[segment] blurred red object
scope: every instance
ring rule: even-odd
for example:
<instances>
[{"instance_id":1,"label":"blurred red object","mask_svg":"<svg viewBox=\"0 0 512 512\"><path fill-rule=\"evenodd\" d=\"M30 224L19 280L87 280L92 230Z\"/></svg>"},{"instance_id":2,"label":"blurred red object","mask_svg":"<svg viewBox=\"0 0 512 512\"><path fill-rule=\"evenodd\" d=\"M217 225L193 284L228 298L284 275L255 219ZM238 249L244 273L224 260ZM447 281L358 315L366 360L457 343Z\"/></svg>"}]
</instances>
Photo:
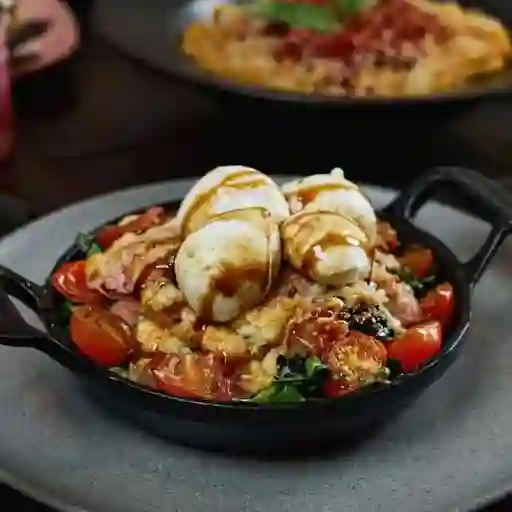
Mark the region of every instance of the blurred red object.
<instances>
[{"instance_id":1,"label":"blurred red object","mask_svg":"<svg viewBox=\"0 0 512 512\"><path fill-rule=\"evenodd\" d=\"M0 23L0 115L0 161L5 160L9 155L13 147L14 137L14 121L12 100L11 87L11 77L9 63L9 53L6 44L6 23Z\"/></svg>"}]
</instances>

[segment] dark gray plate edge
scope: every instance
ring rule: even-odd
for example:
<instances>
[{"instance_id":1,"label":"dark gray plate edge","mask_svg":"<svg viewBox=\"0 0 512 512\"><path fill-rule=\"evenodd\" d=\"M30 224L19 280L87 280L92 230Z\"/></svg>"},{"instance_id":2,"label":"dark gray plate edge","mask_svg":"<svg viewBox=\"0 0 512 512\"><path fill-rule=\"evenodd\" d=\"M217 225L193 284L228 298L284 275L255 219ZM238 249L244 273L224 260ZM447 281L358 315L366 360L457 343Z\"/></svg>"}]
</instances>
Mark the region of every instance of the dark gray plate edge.
<instances>
[{"instance_id":1,"label":"dark gray plate edge","mask_svg":"<svg viewBox=\"0 0 512 512\"><path fill-rule=\"evenodd\" d=\"M73 505L61 501L52 497L47 493L41 490L35 486L15 477L10 473L0 468L0 483L4 484L18 491L40 503L61 512L92 512L92 511Z\"/></svg>"},{"instance_id":2,"label":"dark gray plate edge","mask_svg":"<svg viewBox=\"0 0 512 512\"><path fill-rule=\"evenodd\" d=\"M191 176L187 178L172 180L164 180L144 185L137 185L92 196L58 209L27 224L18 228L0 239L0 245L8 243L10 238L16 238L24 235L24 231L29 228L37 228L38 223L44 223L54 218L63 215L77 207L86 206L98 201L114 198L119 198L144 191L155 190L164 186L176 186L179 182L180 186L190 187L201 176ZM0 482L5 484L17 490L43 504L51 507L61 512L100 512L99 510L85 509L75 505L64 502L54 498L36 486L21 479L4 469L0 466ZM503 480L486 492L468 494L462 503L454 504L454 508L447 512L474 511L501 499L512 489L512 482ZM397 190L392 188L356 182L367 191L376 191L396 194ZM291 180L301 177L296 175L270 174L268 175L280 183L284 180ZM428 204L435 204L447 208L455 208L435 201ZM141 209L154 203L150 201L141 205ZM474 218L477 218L464 210L464 215Z\"/></svg>"}]
</instances>

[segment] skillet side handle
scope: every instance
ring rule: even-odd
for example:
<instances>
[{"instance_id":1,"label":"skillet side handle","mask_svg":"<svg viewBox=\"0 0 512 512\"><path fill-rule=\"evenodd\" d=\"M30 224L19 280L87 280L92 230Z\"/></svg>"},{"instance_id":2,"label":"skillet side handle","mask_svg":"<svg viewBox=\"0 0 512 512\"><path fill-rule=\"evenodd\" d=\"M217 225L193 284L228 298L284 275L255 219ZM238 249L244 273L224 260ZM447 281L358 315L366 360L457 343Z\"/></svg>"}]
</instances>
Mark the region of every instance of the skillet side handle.
<instances>
[{"instance_id":1,"label":"skillet side handle","mask_svg":"<svg viewBox=\"0 0 512 512\"><path fill-rule=\"evenodd\" d=\"M40 301L42 294L42 288L38 285L9 269L0 265L0 344L10 346L32 347L42 349L42 341L47 341L47 336L43 333L26 322L18 310L11 301L9 297L15 297L37 314L39 314L40 305Z\"/></svg>"},{"instance_id":2,"label":"skillet side handle","mask_svg":"<svg viewBox=\"0 0 512 512\"><path fill-rule=\"evenodd\" d=\"M491 231L483 244L473 257L464 264L466 274L472 287L476 285L485 270L504 240L512 230L512 196L499 181L492 180L473 170L456 167L438 167L423 174L411 184L389 205L383 210L390 216L399 219L404 219L411 222L422 206L429 200L433 198L440 189L447 188L469 199L472 206L472 213L486 221L491 225Z\"/></svg>"}]
</instances>

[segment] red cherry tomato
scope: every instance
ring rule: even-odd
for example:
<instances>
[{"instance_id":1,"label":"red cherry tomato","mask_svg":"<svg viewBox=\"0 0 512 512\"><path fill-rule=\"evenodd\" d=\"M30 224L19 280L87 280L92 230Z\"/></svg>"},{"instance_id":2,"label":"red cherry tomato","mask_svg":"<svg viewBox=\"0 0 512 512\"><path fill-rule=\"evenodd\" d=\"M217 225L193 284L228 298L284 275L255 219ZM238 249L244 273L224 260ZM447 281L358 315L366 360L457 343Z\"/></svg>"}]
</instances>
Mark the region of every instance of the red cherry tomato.
<instances>
[{"instance_id":1,"label":"red cherry tomato","mask_svg":"<svg viewBox=\"0 0 512 512\"><path fill-rule=\"evenodd\" d=\"M340 397L348 394L356 390L357 388L356 386L352 386L348 384L346 380L342 379L330 379L324 383L323 388L324 394L329 397Z\"/></svg>"},{"instance_id":2,"label":"red cherry tomato","mask_svg":"<svg viewBox=\"0 0 512 512\"><path fill-rule=\"evenodd\" d=\"M158 389L168 394L180 397L227 401L233 399L233 383L225 374L223 363L211 354L205 355L194 353L168 356L153 372Z\"/></svg>"},{"instance_id":3,"label":"red cherry tomato","mask_svg":"<svg viewBox=\"0 0 512 512\"><path fill-rule=\"evenodd\" d=\"M429 319L436 320L444 326L448 325L450 323L453 313L454 300L453 297L453 286L449 283L444 283L439 285L428 293L421 301L420 304L425 317Z\"/></svg>"},{"instance_id":4,"label":"red cherry tomato","mask_svg":"<svg viewBox=\"0 0 512 512\"><path fill-rule=\"evenodd\" d=\"M434 257L432 252L430 249L421 247L413 247L415 248L408 249L403 256L399 258L400 262L408 268L415 277L423 277L427 275L431 269L434 262Z\"/></svg>"},{"instance_id":5,"label":"red cherry tomato","mask_svg":"<svg viewBox=\"0 0 512 512\"><path fill-rule=\"evenodd\" d=\"M129 329L120 318L107 310L95 305L84 305L73 308L70 322L70 332L72 340L82 352L98 364L108 367L124 364L128 361L132 353L134 345Z\"/></svg>"},{"instance_id":6,"label":"red cherry tomato","mask_svg":"<svg viewBox=\"0 0 512 512\"><path fill-rule=\"evenodd\" d=\"M383 344L371 336L355 331L350 331L345 338L337 342L322 356L322 360L329 368L333 374L334 378L325 384L324 391L328 396L341 396L357 389L377 375L384 368L387 358L387 351Z\"/></svg>"},{"instance_id":7,"label":"red cherry tomato","mask_svg":"<svg viewBox=\"0 0 512 512\"><path fill-rule=\"evenodd\" d=\"M52 287L67 299L73 302L84 303L88 304L101 302L103 298L99 291L91 290L87 287L85 271L85 260L64 263L52 276L51 279Z\"/></svg>"},{"instance_id":8,"label":"red cherry tomato","mask_svg":"<svg viewBox=\"0 0 512 512\"><path fill-rule=\"evenodd\" d=\"M442 328L440 323L436 321L430 321L423 324L410 328L400 337L396 339L387 346L387 350L388 358L399 361L404 372L410 372L416 370L433 357L441 350L442 342Z\"/></svg>"},{"instance_id":9,"label":"red cherry tomato","mask_svg":"<svg viewBox=\"0 0 512 512\"><path fill-rule=\"evenodd\" d=\"M114 242L124 234L130 232L142 232L147 230L150 228L161 224L164 218L164 209L161 207L152 207L146 212L135 219L121 226L106 226L99 230L96 235L96 239L98 243L102 248L106 249L111 246Z\"/></svg>"}]
</instances>

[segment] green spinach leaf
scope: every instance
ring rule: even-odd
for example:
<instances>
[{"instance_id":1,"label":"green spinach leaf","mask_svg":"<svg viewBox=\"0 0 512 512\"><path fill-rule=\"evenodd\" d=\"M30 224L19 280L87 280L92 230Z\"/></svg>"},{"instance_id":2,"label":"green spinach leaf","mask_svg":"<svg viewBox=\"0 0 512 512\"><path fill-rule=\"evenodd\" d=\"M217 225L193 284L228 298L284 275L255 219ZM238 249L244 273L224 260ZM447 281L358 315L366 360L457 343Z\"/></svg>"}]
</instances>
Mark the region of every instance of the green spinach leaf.
<instances>
[{"instance_id":1,"label":"green spinach leaf","mask_svg":"<svg viewBox=\"0 0 512 512\"><path fill-rule=\"evenodd\" d=\"M293 384L287 383L276 382L259 393L252 398L251 401L257 403L295 403L304 401L305 399Z\"/></svg>"},{"instance_id":2,"label":"green spinach leaf","mask_svg":"<svg viewBox=\"0 0 512 512\"><path fill-rule=\"evenodd\" d=\"M75 244L85 253L87 257L89 257L95 254L103 252L102 248L99 245L95 240L95 239L92 235L88 234L81 233L79 232L75 239Z\"/></svg>"},{"instance_id":3,"label":"green spinach leaf","mask_svg":"<svg viewBox=\"0 0 512 512\"><path fill-rule=\"evenodd\" d=\"M281 2L277 1L258 2L251 10L254 15L262 18L270 22L275 22L284 23L292 27L309 29L320 32L328 32L334 30L340 26L339 22L334 11L328 6L320 6L309 4Z\"/></svg>"},{"instance_id":4,"label":"green spinach leaf","mask_svg":"<svg viewBox=\"0 0 512 512\"><path fill-rule=\"evenodd\" d=\"M411 287L415 295L419 298L423 297L428 291L434 287L437 281L437 275L432 275L424 277L418 277L413 274L407 267L403 266L403 267L396 271L392 271L392 273L396 274L400 279Z\"/></svg>"},{"instance_id":5,"label":"green spinach leaf","mask_svg":"<svg viewBox=\"0 0 512 512\"><path fill-rule=\"evenodd\" d=\"M271 385L254 396L248 401L259 403L294 403L304 401L306 398L322 396L322 384L330 375L328 368L318 357L301 358L300 357L288 359L282 357L279 362L280 366L278 375Z\"/></svg>"},{"instance_id":6,"label":"green spinach leaf","mask_svg":"<svg viewBox=\"0 0 512 512\"><path fill-rule=\"evenodd\" d=\"M74 303L66 299L61 305L57 311L57 324L63 328L67 329L69 325L70 319L72 313L72 309L74 305Z\"/></svg>"},{"instance_id":7,"label":"green spinach leaf","mask_svg":"<svg viewBox=\"0 0 512 512\"><path fill-rule=\"evenodd\" d=\"M376 3L376 0L331 0L332 5L343 14L354 14L366 9L373 7Z\"/></svg>"},{"instance_id":8,"label":"green spinach leaf","mask_svg":"<svg viewBox=\"0 0 512 512\"><path fill-rule=\"evenodd\" d=\"M314 356L306 359L305 364L306 374L308 378L310 378L316 375L321 372L325 372L328 368L318 357Z\"/></svg>"}]
</instances>

